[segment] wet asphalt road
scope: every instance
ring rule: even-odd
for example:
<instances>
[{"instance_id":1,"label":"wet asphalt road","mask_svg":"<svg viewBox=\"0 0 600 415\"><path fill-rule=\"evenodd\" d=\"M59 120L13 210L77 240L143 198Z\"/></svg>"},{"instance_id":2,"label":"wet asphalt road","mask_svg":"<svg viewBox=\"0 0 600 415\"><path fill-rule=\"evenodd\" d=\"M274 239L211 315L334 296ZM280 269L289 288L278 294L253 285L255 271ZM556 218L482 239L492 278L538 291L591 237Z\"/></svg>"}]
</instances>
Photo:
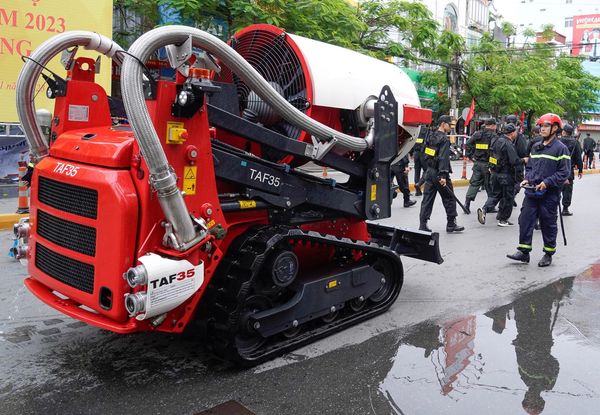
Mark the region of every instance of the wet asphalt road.
<instances>
[{"instance_id":1,"label":"wet asphalt road","mask_svg":"<svg viewBox=\"0 0 600 415\"><path fill-rule=\"evenodd\" d=\"M517 246L517 228L498 228L492 219L486 227L478 224L474 215L458 217L467 228L463 235L441 234L441 245L445 263L438 266L405 258L405 283L397 303L383 315L250 370L238 370L211 358L201 347L201 339L191 334L180 336L145 334L121 336L88 326L61 315L36 300L21 284L27 270L3 255L0 264L3 287L0 293L0 414L74 413L79 414L128 413L194 414L229 400L236 400L256 414L458 414L469 413L503 414L534 413L555 414L596 414L600 403L600 313L597 306L600 293L600 266L590 267L600 259L598 245L600 176L586 176L576 183L573 207L574 216L565 219L569 246L559 244L554 266L541 270L534 264L541 255L541 236L535 235L531 265L513 264L503 257ZM393 217L383 222L413 228L418 222L418 206L404 210L397 200ZM443 208L438 200L430 225L436 230L444 230ZM10 245L8 232L0 232L0 251L6 253ZM480 192L475 207L484 203ZM465 188L456 191L463 199Z\"/></svg>"}]
</instances>

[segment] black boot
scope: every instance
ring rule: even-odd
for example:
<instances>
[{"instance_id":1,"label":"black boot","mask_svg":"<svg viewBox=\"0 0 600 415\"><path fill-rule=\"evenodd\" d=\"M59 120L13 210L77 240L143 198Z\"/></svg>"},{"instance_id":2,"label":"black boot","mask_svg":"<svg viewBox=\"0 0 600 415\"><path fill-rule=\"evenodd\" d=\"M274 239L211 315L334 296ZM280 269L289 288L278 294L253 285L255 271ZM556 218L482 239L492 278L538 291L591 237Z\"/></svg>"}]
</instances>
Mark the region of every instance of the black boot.
<instances>
[{"instance_id":1,"label":"black boot","mask_svg":"<svg viewBox=\"0 0 600 415\"><path fill-rule=\"evenodd\" d=\"M530 254L528 253L517 250L514 254L509 254L508 253L507 258L525 263L529 263L530 261Z\"/></svg>"},{"instance_id":2,"label":"black boot","mask_svg":"<svg viewBox=\"0 0 600 415\"><path fill-rule=\"evenodd\" d=\"M466 212L465 213L469 214L471 213L470 209L470 205L471 201L470 199L465 199L465 203L464 204Z\"/></svg>"},{"instance_id":3,"label":"black boot","mask_svg":"<svg viewBox=\"0 0 600 415\"><path fill-rule=\"evenodd\" d=\"M412 206L416 204L417 202L414 200L412 200L408 199L410 200L405 200L404 203L404 207L407 208Z\"/></svg>"},{"instance_id":4,"label":"black boot","mask_svg":"<svg viewBox=\"0 0 600 415\"><path fill-rule=\"evenodd\" d=\"M572 216L573 214L573 213L569 211L568 207L563 207L562 214L562 216Z\"/></svg>"},{"instance_id":5,"label":"black boot","mask_svg":"<svg viewBox=\"0 0 600 415\"><path fill-rule=\"evenodd\" d=\"M426 220L425 222L421 222L419 228L420 231L432 232L432 230L428 227L427 222Z\"/></svg>"},{"instance_id":6,"label":"black boot","mask_svg":"<svg viewBox=\"0 0 600 415\"><path fill-rule=\"evenodd\" d=\"M418 185L415 185L415 196L422 196L423 193L422 193L420 185L416 184Z\"/></svg>"},{"instance_id":7,"label":"black boot","mask_svg":"<svg viewBox=\"0 0 600 415\"><path fill-rule=\"evenodd\" d=\"M449 218L447 224L446 231L449 233L456 232L460 232L464 231L465 227L457 225L456 220L456 218Z\"/></svg>"},{"instance_id":8,"label":"black boot","mask_svg":"<svg viewBox=\"0 0 600 415\"><path fill-rule=\"evenodd\" d=\"M552 257L550 254L546 253L544 255L538 263L538 266L541 267L546 267L552 264Z\"/></svg>"}]
</instances>

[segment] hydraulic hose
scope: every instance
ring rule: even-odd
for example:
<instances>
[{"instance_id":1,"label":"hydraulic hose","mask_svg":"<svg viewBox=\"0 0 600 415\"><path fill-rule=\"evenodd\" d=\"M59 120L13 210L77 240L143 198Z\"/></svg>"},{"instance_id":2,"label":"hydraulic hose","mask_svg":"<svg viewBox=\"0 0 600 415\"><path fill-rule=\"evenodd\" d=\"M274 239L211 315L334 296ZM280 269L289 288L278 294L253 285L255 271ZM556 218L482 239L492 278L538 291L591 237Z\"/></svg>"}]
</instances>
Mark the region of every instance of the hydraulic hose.
<instances>
[{"instance_id":1,"label":"hydraulic hose","mask_svg":"<svg viewBox=\"0 0 600 415\"><path fill-rule=\"evenodd\" d=\"M191 36L193 46L198 47L216 56L248 85L266 102L287 121L296 126L325 141L331 141L335 136L338 145L356 151L362 151L368 148L364 138L351 136L337 131L312 119L293 106L272 87L246 60L227 44L216 37L198 29L185 26L172 25L154 29L141 36L131 47L128 51L143 61L149 57L156 49L171 44L181 44ZM141 80L139 84L132 81L141 79L141 68L137 68L137 75L132 75L130 79L122 78L122 85L127 86L130 94L137 90L136 97L143 97ZM140 102L136 99L136 107ZM135 65L132 61L131 65Z\"/></svg>"},{"instance_id":2,"label":"hydraulic hose","mask_svg":"<svg viewBox=\"0 0 600 415\"><path fill-rule=\"evenodd\" d=\"M103 54L119 63L121 62L121 56L115 52L122 50L119 45L103 35L94 32L82 31L69 31L57 35L42 43L31 55L26 61L19 75L16 86L16 101L18 115L29 144L30 151L34 159L39 160L49 155L48 144L36 117L36 112L34 102L34 96L36 84L44 66L59 53L66 49L76 46L82 46L86 49L96 51Z\"/></svg>"},{"instance_id":3,"label":"hydraulic hose","mask_svg":"<svg viewBox=\"0 0 600 415\"><path fill-rule=\"evenodd\" d=\"M352 150L361 151L367 149L367 143L363 138L346 135L313 120L287 102L249 63L223 41L201 30L189 27L173 25L157 28L145 33L132 44L127 52L138 59L125 56L122 67L121 88L125 110L149 169L151 181L167 220L172 226L175 237L180 245L189 244L196 236L195 228L182 196L176 184L176 176L171 170L146 106L143 88L143 71L137 59L144 62L158 49L167 45L184 43L191 35L193 45L213 54L232 70L264 100L269 104L289 122L326 141L336 138L339 144Z\"/></svg>"}]
</instances>

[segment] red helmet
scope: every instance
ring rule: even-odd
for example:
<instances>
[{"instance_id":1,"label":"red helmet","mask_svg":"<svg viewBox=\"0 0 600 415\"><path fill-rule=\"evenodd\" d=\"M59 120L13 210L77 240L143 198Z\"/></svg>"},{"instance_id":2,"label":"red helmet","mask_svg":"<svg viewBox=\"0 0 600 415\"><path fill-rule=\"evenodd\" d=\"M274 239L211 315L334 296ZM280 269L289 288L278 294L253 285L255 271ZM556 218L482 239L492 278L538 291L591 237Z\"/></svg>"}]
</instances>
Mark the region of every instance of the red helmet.
<instances>
[{"instance_id":1,"label":"red helmet","mask_svg":"<svg viewBox=\"0 0 600 415\"><path fill-rule=\"evenodd\" d=\"M548 113L543 115L538 119L536 124L540 126L545 123L556 124L561 128L562 128L562 122L561 118L557 115L552 113Z\"/></svg>"}]
</instances>

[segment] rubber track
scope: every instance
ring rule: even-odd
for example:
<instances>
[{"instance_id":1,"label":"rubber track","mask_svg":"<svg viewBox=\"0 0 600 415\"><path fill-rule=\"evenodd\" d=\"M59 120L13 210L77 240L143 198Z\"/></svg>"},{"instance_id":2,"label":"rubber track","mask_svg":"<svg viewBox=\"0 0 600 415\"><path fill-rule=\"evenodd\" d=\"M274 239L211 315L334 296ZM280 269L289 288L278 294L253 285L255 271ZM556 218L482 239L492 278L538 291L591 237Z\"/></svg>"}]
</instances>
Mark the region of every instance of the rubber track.
<instances>
[{"instance_id":1,"label":"rubber track","mask_svg":"<svg viewBox=\"0 0 600 415\"><path fill-rule=\"evenodd\" d=\"M399 294L403 281L403 269L399 256L391 250L373 243L342 238L310 231L305 232L297 228L282 226L269 226L251 229L233 243L209 286L202 302L205 306L200 310L201 324L205 328L209 347L217 356L244 366L251 366L272 358L385 312L393 303ZM367 305L361 310L327 324L322 322L320 326L302 332L294 339L285 339L281 336L275 335L260 349L249 355L241 355L235 344L235 338L238 333L240 313L243 309L245 301L252 292L252 288L264 262L272 250L280 243L290 241L308 241L314 243L353 249L364 252L371 258L381 256L389 259L396 268L394 274L395 278L393 290L387 300L377 304Z\"/></svg>"}]
</instances>

